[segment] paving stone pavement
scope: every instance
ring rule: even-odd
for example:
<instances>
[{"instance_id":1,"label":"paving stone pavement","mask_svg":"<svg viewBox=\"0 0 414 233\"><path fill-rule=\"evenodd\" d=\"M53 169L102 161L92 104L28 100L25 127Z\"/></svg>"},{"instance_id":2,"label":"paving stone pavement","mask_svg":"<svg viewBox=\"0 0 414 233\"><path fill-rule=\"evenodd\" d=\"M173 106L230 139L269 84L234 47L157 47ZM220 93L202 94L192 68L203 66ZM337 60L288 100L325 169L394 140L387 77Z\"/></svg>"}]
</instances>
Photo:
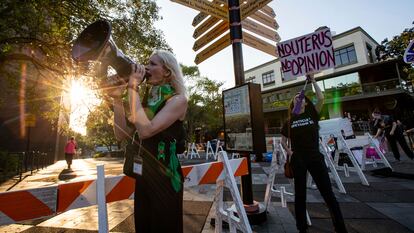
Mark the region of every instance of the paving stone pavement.
<instances>
[{"instance_id":1,"label":"paving stone pavement","mask_svg":"<svg viewBox=\"0 0 414 233\"><path fill-rule=\"evenodd\" d=\"M364 173L371 186L363 186L355 173L351 173L350 177L345 177L343 172L338 172L348 193L342 194L334 187L335 194L341 207L347 227L349 232L373 233L397 233L414 232L414 180L391 177L381 177L372 175L370 166ZM91 159L75 160L71 171L65 169L65 161L60 161L30 176L26 176L24 180L16 184L16 180L12 179L0 185L0 191L25 189L37 187L45 187L53 184L96 178L96 164L105 164L106 175L118 175L122 173L122 159L116 158L104 158L102 159ZM58 232L97 232L97 206L93 206L68 211L51 218L24 222L0 227L0 232L23 232L27 233ZM184 232L189 233L198 232L207 233L214 232L214 228L210 224L211 219L214 218L214 208L213 201L216 186L212 184L186 188L184 194ZM279 197L272 197L271 202L267 209L267 221L263 224L256 226L252 226L253 231L258 233L271 232L297 232L295 227L293 197L287 196L288 208L282 208ZM323 202L318 190L309 188L307 194L307 206L312 222L309 232L333 232L329 212ZM134 232L133 223L133 200L126 200L108 204L109 232ZM252 170L253 196L256 201L263 201L265 193L267 178L270 168L270 163L252 163ZM395 171L414 174L414 162L403 156L401 162L394 162L394 158L388 157ZM275 180L276 188L284 186L288 192L293 192L293 181L285 178L279 170ZM202 163L206 162L202 153L200 159L181 159L183 165ZM230 192L225 191L224 197L227 202L232 203Z\"/></svg>"}]
</instances>

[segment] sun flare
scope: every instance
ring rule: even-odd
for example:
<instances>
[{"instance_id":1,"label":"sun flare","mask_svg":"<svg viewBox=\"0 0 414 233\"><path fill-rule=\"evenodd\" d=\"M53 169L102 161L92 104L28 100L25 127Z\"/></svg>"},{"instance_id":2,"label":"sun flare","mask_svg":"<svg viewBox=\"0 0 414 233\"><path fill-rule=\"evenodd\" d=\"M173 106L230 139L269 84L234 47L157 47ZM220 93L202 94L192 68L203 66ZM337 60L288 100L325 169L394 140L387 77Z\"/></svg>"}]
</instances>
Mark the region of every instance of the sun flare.
<instances>
[{"instance_id":1,"label":"sun flare","mask_svg":"<svg viewBox=\"0 0 414 233\"><path fill-rule=\"evenodd\" d=\"M71 106L70 117L70 121L69 125L72 130L83 135L86 135L86 128L85 124L89 113L94 107L100 104L101 100L97 96L96 92L89 88L81 79L71 80L71 85L69 91Z\"/></svg>"}]
</instances>

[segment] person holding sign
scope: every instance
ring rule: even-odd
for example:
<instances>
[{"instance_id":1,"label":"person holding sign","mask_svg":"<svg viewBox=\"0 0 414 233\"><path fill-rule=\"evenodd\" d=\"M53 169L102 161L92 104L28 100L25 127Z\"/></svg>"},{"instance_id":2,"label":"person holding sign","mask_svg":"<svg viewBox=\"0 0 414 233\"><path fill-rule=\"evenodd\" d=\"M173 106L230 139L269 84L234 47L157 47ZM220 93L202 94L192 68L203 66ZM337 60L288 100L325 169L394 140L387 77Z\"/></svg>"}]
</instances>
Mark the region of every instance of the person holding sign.
<instances>
[{"instance_id":1,"label":"person holding sign","mask_svg":"<svg viewBox=\"0 0 414 233\"><path fill-rule=\"evenodd\" d=\"M295 197L295 205L296 225L300 233L307 232L306 211L306 176L309 171L328 207L333 221L334 227L336 232L341 233L347 232L339 205L332 190L327 168L323 156L319 151L319 114L322 108L324 97L319 87L315 81L313 75L307 75L307 80L312 83L316 93L317 101L315 105L301 92L294 97L290 105L287 121L282 128L282 146L286 151L292 167L294 177Z\"/></svg>"},{"instance_id":2,"label":"person holding sign","mask_svg":"<svg viewBox=\"0 0 414 233\"><path fill-rule=\"evenodd\" d=\"M136 174L136 181L134 197L134 203L135 231L145 233L168 232L183 233L183 177L180 163L176 155L184 150L184 142L185 132L183 126L183 121L186 114L187 106L186 90L183 81L181 68L173 54L163 50L157 50L151 55L148 66L138 65L133 65L133 71L129 78L128 84L125 83L109 93L114 99L114 131L118 140L130 140L137 133L139 137L137 145L140 149L136 150L142 160L139 169L133 168ZM127 122L121 97L126 85L128 89L130 109L131 114ZM146 90L142 99L139 94L140 85L146 76L146 82L151 88Z\"/></svg>"}]
</instances>

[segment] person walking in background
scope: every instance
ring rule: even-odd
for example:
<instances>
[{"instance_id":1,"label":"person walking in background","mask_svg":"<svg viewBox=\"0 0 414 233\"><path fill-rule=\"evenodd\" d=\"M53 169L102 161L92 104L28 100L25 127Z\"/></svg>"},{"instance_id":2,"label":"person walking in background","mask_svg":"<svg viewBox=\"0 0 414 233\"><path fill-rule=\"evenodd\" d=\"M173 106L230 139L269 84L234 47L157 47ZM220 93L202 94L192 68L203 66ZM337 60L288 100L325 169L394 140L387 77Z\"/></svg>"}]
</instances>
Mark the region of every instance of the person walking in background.
<instances>
[{"instance_id":1,"label":"person walking in background","mask_svg":"<svg viewBox=\"0 0 414 233\"><path fill-rule=\"evenodd\" d=\"M72 136L67 142L65 148L65 159L67 163L68 167L68 169L71 169L71 165L72 163L73 157L76 153L77 145L74 137Z\"/></svg>"},{"instance_id":2,"label":"person walking in background","mask_svg":"<svg viewBox=\"0 0 414 233\"><path fill-rule=\"evenodd\" d=\"M142 233L156 233L160 232L183 233L183 176L177 153L183 153L185 144L185 133L183 122L187 109L187 98L181 68L173 54L163 50L157 50L151 55L148 66L136 65L129 79L128 90L130 110L131 116L126 120L125 111L121 97L126 84L111 93L114 100L114 131L118 140L131 140L134 134L138 133L139 139L135 139L141 145L139 154L142 158L142 170L135 180L134 207L135 231ZM142 99L139 95L140 84L144 81L144 76L148 77L145 84L152 86L150 90L146 91Z\"/></svg>"},{"instance_id":3,"label":"person walking in background","mask_svg":"<svg viewBox=\"0 0 414 233\"><path fill-rule=\"evenodd\" d=\"M397 143L398 142L405 153L410 159L414 159L414 154L410 149L404 137L404 131L401 125L400 125L391 117L386 117L382 123L381 122L381 127L379 128L376 136L380 135L384 132L386 138L389 143L394 156L397 161L400 161L400 153L398 148Z\"/></svg>"},{"instance_id":4,"label":"person walking in background","mask_svg":"<svg viewBox=\"0 0 414 233\"><path fill-rule=\"evenodd\" d=\"M319 151L319 114L322 108L324 97L320 89L312 75L307 75L307 79L312 83L316 93L317 101L315 106L305 95L303 99L300 94L296 95L291 102L288 115L288 119L282 129L282 145L290 158L292 168L294 177L295 201L295 206L296 226L300 233L306 233L308 227L306 219L306 182L307 172L309 171L329 209L336 233L347 233L340 207L332 190L331 184L326 165L323 156ZM301 110L298 112L293 112L294 109ZM287 141L290 140L289 147Z\"/></svg>"}]
</instances>

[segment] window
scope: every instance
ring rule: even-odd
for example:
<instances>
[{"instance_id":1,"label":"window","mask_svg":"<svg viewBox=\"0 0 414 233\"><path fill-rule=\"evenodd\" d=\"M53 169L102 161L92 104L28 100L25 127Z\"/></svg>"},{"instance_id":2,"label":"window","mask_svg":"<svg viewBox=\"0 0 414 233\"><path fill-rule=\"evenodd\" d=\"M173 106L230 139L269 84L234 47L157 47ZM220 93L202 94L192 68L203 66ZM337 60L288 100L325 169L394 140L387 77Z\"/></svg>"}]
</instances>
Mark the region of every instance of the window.
<instances>
[{"instance_id":1,"label":"window","mask_svg":"<svg viewBox=\"0 0 414 233\"><path fill-rule=\"evenodd\" d=\"M270 72L263 73L262 76L262 80L263 86L267 86L270 85L275 84L275 78L274 71L270 71Z\"/></svg>"},{"instance_id":2,"label":"window","mask_svg":"<svg viewBox=\"0 0 414 233\"><path fill-rule=\"evenodd\" d=\"M343 66L355 63L357 62L357 59L355 50L354 45L352 45L336 50L335 53L335 58L336 66Z\"/></svg>"},{"instance_id":3,"label":"window","mask_svg":"<svg viewBox=\"0 0 414 233\"><path fill-rule=\"evenodd\" d=\"M359 80L359 75L357 72L353 73L352 73L324 80L323 81L323 90L325 94L325 98L328 99L332 99L336 97L351 96L355 95L362 94L362 87Z\"/></svg>"},{"instance_id":4,"label":"window","mask_svg":"<svg viewBox=\"0 0 414 233\"><path fill-rule=\"evenodd\" d=\"M368 60L371 64L372 63L374 62L372 52L372 46L370 44L366 43L367 54Z\"/></svg>"}]
</instances>

